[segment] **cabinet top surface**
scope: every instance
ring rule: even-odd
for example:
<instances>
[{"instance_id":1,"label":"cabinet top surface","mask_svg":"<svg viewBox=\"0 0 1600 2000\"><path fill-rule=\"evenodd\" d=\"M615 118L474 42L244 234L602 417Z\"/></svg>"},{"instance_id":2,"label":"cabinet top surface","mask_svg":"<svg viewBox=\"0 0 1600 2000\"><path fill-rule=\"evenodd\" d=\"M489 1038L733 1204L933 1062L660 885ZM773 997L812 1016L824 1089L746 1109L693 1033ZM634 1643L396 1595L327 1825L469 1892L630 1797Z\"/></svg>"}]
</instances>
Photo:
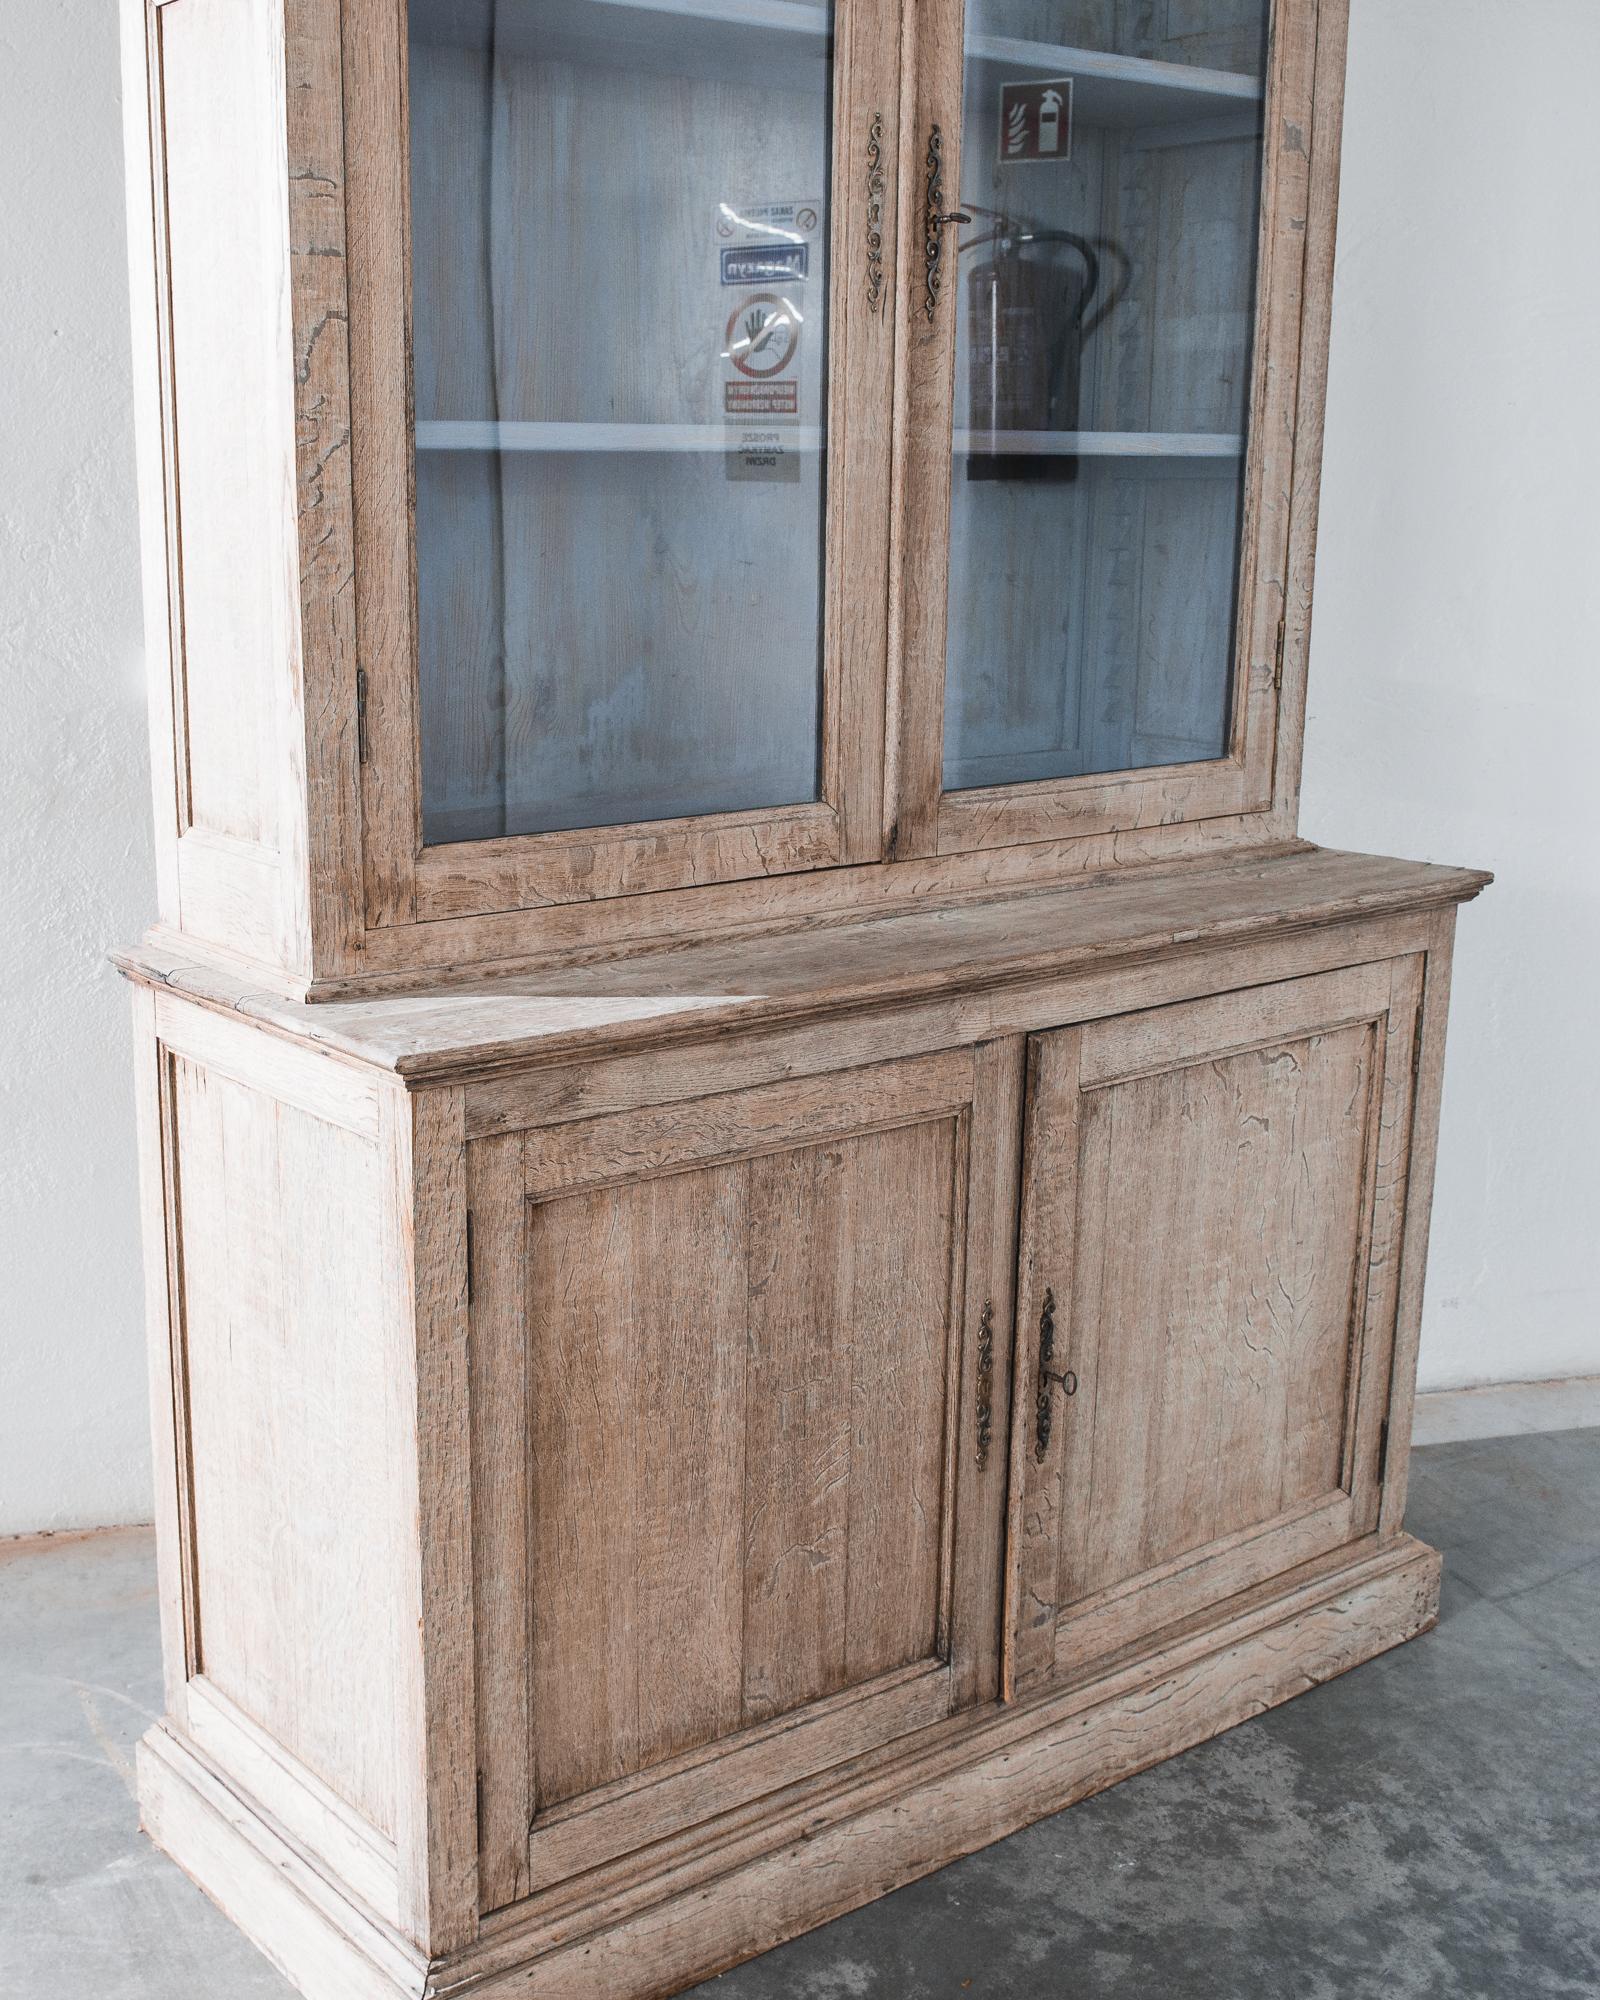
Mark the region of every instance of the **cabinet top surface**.
<instances>
[{"instance_id":1,"label":"cabinet top surface","mask_svg":"<svg viewBox=\"0 0 1600 2000\"><path fill-rule=\"evenodd\" d=\"M127 976L248 1017L327 1051L389 1070L412 1082L444 1081L498 1066L675 1040L712 1029L790 1022L879 1003L955 996L985 987L1137 964L1164 954L1471 900L1493 877L1483 871L1303 846L1222 866L1187 864L1151 872L1143 880L1100 880L892 915L555 967L545 975L483 979L422 994L313 1002L290 1001L205 957L182 939L159 932L113 959Z\"/></svg>"}]
</instances>

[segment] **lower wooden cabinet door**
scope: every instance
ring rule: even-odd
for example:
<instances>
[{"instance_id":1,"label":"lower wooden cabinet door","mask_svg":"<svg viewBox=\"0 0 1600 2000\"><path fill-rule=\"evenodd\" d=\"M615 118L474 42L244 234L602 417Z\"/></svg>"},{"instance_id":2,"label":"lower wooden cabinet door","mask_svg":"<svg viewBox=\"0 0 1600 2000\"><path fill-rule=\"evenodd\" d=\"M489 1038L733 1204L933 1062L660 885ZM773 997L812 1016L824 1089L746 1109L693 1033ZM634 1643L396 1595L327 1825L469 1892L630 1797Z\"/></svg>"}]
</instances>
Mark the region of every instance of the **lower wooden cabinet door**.
<instances>
[{"instance_id":1,"label":"lower wooden cabinet door","mask_svg":"<svg viewBox=\"0 0 1600 2000\"><path fill-rule=\"evenodd\" d=\"M1123 1016L1033 1037L1029 1051L1018 1313L1018 1373L1008 1686L1021 1694L1376 1527L1404 1202L1421 960L1405 958Z\"/></svg>"},{"instance_id":2,"label":"lower wooden cabinet door","mask_svg":"<svg viewBox=\"0 0 1600 2000\"><path fill-rule=\"evenodd\" d=\"M474 1141L468 1163L473 1269L471 1377L482 1903L487 1909L737 1807L998 1692L1007 1469L1005 1434L1022 1056L1018 1042L922 1057Z\"/></svg>"}]
</instances>

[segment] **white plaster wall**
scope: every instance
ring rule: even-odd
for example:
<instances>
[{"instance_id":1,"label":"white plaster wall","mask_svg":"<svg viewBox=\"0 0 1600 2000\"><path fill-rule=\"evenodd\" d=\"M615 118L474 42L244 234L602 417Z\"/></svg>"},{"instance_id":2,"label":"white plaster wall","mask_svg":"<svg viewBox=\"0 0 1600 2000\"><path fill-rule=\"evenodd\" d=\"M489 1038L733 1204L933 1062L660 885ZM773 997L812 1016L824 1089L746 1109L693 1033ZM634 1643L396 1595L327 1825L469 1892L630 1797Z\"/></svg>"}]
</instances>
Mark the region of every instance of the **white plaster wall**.
<instances>
[{"instance_id":1,"label":"white plaster wall","mask_svg":"<svg viewBox=\"0 0 1600 2000\"><path fill-rule=\"evenodd\" d=\"M1593 1258L1600 1208L1600 1098L1590 1021L1600 984L1595 758L1600 747L1600 156L1593 142L1592 81L1600 72L1600 6L1593 0L1355 0L1305 808L1307 832L1334 843L1495 867L1500 882L1464 915L1422 1366L1427 1387L1600 1370L1600 1289ZM103 951L140 931L154 908L138 637L114 0L32 0L0 7L0 345L0 802L8 824L0 908L0 1533L148 1518L148 1474L126 1004Z\"/></svg>"},{"instance_id":2,"label":"white plaster wall","mask_svg":"<svg viewBox=\"0 0 1600 2000\"><path fill-rule=\"evenodd\" d=\"M1600 340L1600 166L1591 86L1600 69L1600 6L1593 0L1354 0L1302 826L1321 842L1494 868L1497 883L1461 916L1420 1377L1427 1388L1600 1372L1600 1038Z\"/></svg>"},{"instance_id":3,"label":"white plaster wall","mask_svg":"<svg viewBox=\"0 0 1600 2000\"><path fill-rule=\"evenodd\" d=\"M0 519L0 1095L0 1533L149 1518L149 1474L126 993L103 957L109 944L136 936L152 916L153 885L135 536L115 0L0 0Z\"/></svg>"}]
</instances>

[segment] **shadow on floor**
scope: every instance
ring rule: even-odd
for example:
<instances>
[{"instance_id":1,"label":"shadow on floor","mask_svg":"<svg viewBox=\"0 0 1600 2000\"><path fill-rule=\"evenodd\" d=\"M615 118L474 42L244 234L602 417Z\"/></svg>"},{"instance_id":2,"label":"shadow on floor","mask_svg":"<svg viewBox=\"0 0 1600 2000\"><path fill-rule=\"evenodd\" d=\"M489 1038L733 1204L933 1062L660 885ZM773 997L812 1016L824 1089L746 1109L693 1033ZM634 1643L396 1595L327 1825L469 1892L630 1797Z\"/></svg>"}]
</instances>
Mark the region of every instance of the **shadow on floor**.
<instances>
[{"instance_id":1,"label":"shadow on floor","mask_svg":"<svg viewBox=\"0 0 1600 2000\"><path fill-rule=\"evenodd\" d=\"M1415 1455L1408 1528L1446 1554L1444 1612L1438 1631L1209 1743L696 1990L720 2000L1258 2000L1593 2000L1600 1991L1600 1429L1436 1445ZM292 1990L178 1872L137 1836L130 1756L160 1697L152 1549L144 1531L17 1545L0 1567L0 1991L34 2000L266 2000Z\"/></svg>"}]
</instances>

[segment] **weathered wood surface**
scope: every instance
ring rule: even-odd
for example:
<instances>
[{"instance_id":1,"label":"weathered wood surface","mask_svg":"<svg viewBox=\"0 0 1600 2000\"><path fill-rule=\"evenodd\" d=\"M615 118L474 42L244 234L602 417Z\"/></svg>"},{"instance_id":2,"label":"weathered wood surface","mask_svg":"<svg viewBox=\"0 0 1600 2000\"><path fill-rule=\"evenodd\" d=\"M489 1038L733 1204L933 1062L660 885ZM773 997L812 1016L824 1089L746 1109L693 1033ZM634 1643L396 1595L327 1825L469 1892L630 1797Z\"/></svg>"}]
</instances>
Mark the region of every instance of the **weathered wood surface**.
<instances>
[{"instance_id":1,"label":"weathered wood surface","mask_svg":"<svg viewBox=\"0 0 1600 2000\"><path fill-rule=\"evenodd\" d=\"M920 913L561 968L537 979L507 979L407 998L291 1003L168 942L119 953L116 961L133 977L161 984L308 1042L392 1069L417 1081L628 1046L656 1045L736 1024L742 1029L899 1001L992 992L1032 981L1120 968L1128 976L1123 1007L1139 1003L1138 970L1224 944L1265 949L1279 939L1346 921L1444 907L1474 897L1492 878L1482 872L1310 848L1215 868L1196 866Z\"/></svg>"},{"instance_id":2,"label":"weathered wood surface","mask_svg":"<svg viewBox=\"0 0 1600 2000\"><path fill-rule=\"evenodd\" d=\"M250 1812L182 1742L158 1725L139 1750L145 1826L247 1933L265 1946L311 2000L413 2000L469 1977L493 2000L566 2000L600 1990L617 2000L659 2000L1298 1694L1425 1630L1437 1619L1439 1558L1404 1536L1382 1548L1370 1541L1241 1601L1225 1624L1175 1632L1154 1655L1024 1706L932 1730L883 1769L765 1812L715 1854L607 1889L600 1905L504 1912L468 1950L428 1967L385 1928L348 1902Z\"/></svg>"},{"instance_id":3,"label":"weathered wood surface","mask_svg":"<svg viewBox=\"0 0 1600 2000\"><path fill-rule=\"evenodd\" d=\"M183 1055L170 1056L174 1222L182 1262L177 1287L187 1405L187 1449L196 1600L191 1643L197 1670L384 1835L396 1832L400 1578L407 1559L389 1423L381 1246L383 1191L374 1143Z\"/></svg>"},{"instance_id":4,"label":"weathered wood surface","mask_svg":"<svg viewBox=\"0 0 1600 2000\"><path fill-rule=\"evenodd\" d=\"M1013 1606L1017 1684L1071 1667L1375 1526L1378 1431L1387 1391L1394 1312L1394 1243L1404 1212L1412 1031L1421 961L1415 957L1134 1014L1037 1038L1031 1060L1020 1305L1026 1367L1037 1374L1044 1345L1053 1377L1016 1455L1020 1481Z\"/></svg>"}]
</instances>

